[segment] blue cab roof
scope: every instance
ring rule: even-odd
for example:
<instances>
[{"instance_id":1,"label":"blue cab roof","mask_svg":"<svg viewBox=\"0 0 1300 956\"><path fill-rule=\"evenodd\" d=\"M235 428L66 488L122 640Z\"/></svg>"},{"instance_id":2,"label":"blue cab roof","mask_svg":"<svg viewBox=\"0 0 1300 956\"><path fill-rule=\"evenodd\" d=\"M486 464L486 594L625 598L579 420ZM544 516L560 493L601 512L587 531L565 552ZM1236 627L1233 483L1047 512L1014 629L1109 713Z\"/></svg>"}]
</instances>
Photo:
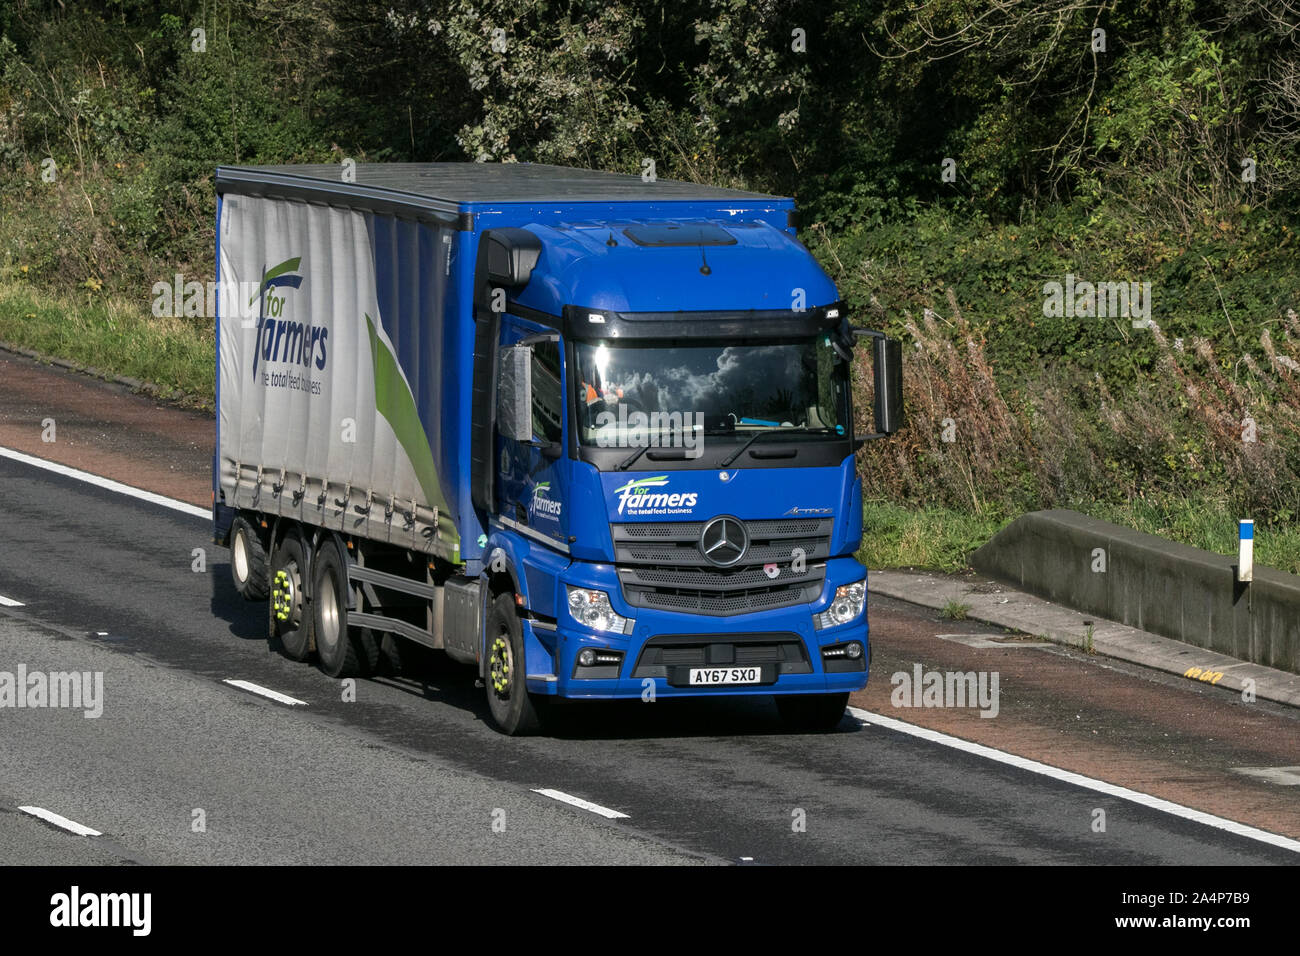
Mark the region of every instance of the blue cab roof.
<instances>
[{"instance_id":1,"label":"blue cab roof","mask_svg":"<svg viewBox=\"0 0 1300 956\"><path fill-rule=\"evenodd\" d=\"M542 240L543 251L529 283L517 299L521 304L556 315L566 303L619 312L649 312L731 310L785 310L829 304L837 299L834 285L803 246L787 232L761 220L716 222L705 220L674 222L688 232L718 230L735 240L729 244L719 241L673 245L639 244L634 238L645 227L663 222L608 221L549 224L533 223L525 226Z\"/></svg>"}]
</instances>

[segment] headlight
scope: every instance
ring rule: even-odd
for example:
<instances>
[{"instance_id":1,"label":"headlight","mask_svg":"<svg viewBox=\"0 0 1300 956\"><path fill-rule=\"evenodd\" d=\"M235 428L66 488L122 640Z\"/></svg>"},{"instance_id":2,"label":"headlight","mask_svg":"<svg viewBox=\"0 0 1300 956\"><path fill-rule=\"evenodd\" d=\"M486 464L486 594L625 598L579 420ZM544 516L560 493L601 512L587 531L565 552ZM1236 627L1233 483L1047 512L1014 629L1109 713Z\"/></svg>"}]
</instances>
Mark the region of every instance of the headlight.
<instances>
[{"instance_id":1,"label":"headlight","mask_svg":"<svg viewBox=\"0 0 1300 956\"><path fill-rule=\"evenodd\" d=\"M623 634L628 624L628 620L615 612L606 592L568 586L568 605L570 613L577 622L592 629Z\"/></svg>"},{"instance_id":2,"label":"headlight","mask_svg":"<svg viewBox=\"0 0 1300 956\"><path fill-rule=\"evenodd\" d=\"M831 606L816 617L821 628L827 628L849 623L861 615L865 607L866 595L865 580L837 587Z\"/></svg>"}]
</instances>

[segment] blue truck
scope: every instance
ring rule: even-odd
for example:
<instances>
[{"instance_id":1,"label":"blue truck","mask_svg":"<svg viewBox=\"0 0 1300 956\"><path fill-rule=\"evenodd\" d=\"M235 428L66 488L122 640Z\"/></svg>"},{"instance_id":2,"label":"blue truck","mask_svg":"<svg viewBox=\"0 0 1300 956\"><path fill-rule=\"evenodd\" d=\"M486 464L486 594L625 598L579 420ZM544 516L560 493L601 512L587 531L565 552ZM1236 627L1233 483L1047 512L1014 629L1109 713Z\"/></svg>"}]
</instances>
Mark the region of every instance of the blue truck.
<instances>
[{"instance_id":1,"label":"blue truck","mask_svg":"<svg viewBox=\"0 0 1300 956\"><path fill-rule=\"evenodd\" d=\"M832 728L869 675L866 570L855 558L863 528L855 452L865 440L893 433L902 423L901 347L878 331L852 328L835 286L796 237L794 201L746 191L541 165L432 163L222 167L217 170L218 420L213 468L215 541L230 548L233 585L246 599L266 601L269 638L283 653L341 679L400 662L412 642L478 668L493 722L508 735L537 731L550 700L771 695L789 726ZM870 348L874 431L857 434L850 375L855 347Z\"/></svg>"}]
</instances>

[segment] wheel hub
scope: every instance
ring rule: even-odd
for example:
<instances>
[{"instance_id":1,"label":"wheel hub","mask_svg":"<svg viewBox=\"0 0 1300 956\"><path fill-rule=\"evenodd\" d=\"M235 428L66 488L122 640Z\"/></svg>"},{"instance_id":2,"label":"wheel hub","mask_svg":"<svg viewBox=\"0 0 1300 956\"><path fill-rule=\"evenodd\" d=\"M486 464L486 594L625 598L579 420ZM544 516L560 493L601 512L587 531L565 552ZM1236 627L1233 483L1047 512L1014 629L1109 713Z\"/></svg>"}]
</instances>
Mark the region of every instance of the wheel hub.
<instances>
[{"instance_id":1,"label":"wheel hub","mask_svg":"<svg viewBox=\"0 0 1300 956\"><path fill-rule=\"evenodd\" d=\"M272 604L276 619L281 622L297 621L298 617L298 598L299 594L297 568L293 565L277 571L273 581Z\"/></svg>"},{"instance_id":2,"label":"wheel hub","mask_svg":"<svg viewBox=\"0 0 1300 956\"><path fill-rule=\"evenodd\" d=\"M512 668L512 656L509 641L503 636L498 636L493 643L489 653L489 674L495 694L502 699L508 698L511 672Z\"/></svg>"},{"instance_id":3,"label":"wheel hub","mask_svg":"<svg viewBox=\"0 0 1300 956\"><path fill-rule=\"evenodd\" d=\"M320 607L319 627L317 637L317 643L332 651L339 639L340 632L339 611L337 599L332 578L326 574L321 583L321 593L316 597Z\"/></svg>"},{"instance_id":4,"label":"wheel hub","mask_svg":"<svg viewBox=\"0 0 1300 956\"><path fill-rule=\"evenodd\" d=\"M247 551L247 544L242 533L236 533L233 550L234 568L237 577L241 582L247 580L249 572L249 561Z\"/></svg>"}]
</instances>

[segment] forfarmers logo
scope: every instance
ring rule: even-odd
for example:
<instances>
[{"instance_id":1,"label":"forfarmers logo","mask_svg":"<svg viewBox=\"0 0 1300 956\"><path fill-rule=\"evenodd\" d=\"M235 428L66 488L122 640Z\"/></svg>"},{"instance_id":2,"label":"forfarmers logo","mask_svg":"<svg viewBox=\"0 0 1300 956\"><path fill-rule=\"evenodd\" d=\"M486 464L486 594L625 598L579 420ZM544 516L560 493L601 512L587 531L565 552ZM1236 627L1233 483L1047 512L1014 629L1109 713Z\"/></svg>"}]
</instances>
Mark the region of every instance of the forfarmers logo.
<instances>
[{"instance_id":1,"label":"forfarmers logo","mask_svg":"<svg viewBox=\"0 0 1300 956\"><path fill-rule=\"evenodd\" d=\"M613 491L619 496L618 513L676 513L680 511L689 511L697 505L698 496L696 492L676 493L657 492L653 490L668 485L669 481L666 475L633 480Z\"/></svg>"},{"instance_id":2,"label":"forfarmers logo","mask_svg":"<svg viewBox=\"0 0 1300 956\"><path fill-rule=\"evenodd\" d=\"M305 277L298 271L302 257L294 257L264 271L257 290L249 300L249 307L258 302L257 334L252 366L253 377L256 382L259 362L276 362L310 368L313 362L318 370L324 370L327 359L327 328L288 318L287 297L279 290L300 288Z\"/></svg>"},{"instance_id":3,"label":"forfarmers logo","mask_svg":"<svg viewBox=\"0 0 1300 956\"><path fill-rule=\"evenodd\" d=\"M541 482L534 486L532 500L532 510L536 513L545 514L558 517L561 513L563 503L549 499L550 481Z\"/></svg>"}]
</instances>

